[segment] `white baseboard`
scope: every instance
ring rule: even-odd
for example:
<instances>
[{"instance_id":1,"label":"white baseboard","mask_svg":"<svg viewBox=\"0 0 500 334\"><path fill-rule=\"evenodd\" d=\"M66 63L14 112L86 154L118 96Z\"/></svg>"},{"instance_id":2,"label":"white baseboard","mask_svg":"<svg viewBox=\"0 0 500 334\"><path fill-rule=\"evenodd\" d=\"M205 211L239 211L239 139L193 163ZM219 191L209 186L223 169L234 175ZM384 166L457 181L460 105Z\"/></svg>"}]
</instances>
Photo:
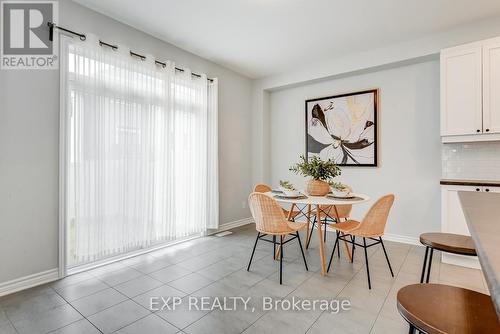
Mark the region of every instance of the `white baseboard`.
<instances>
[{"instance_id":1,"label":"white baseboard","mask_svg":"<svg viewBox=\"0 0 500 334\"><path fill-rule=\"evenodd\" d=\"M53 269L49 270L15 279L7 282L0 283L0 297L6 295L19 291L33 287L39 285L51 282L57 280L59 277L59 272L57 267Z\"/></svg>"},{"instance_id":2,"label":"white baseboard","mask_svg":"<svg viewBox=\"0 0 500 334\"><path fill-rule=\"evenodd\" d=\"M229 230L238 227L253 223L254 223L254 221L252 217L242 219L226 223L220 225L218 229L211 233L209 234L214 234Z\"/></svg>"},{"instance_id":3,"label":"white baseboard","mask_svg":"<svg viewBox=\"0 0 500 334\"><path fill-rule=\"evenodd\" d=\"M454 254L442 253L442 262L445 263L464 267L476 269L481 269L481 267L478 258L475 256L465 256Z\"/></svg>"},{"instance_id":4,"label":"white baseboard","mask_svg":"<svg viewBox=\"0 0 500 334\"><path fill-rule=\"evenodd\" d=\"M384 234L383 239L389 241L397 242L414 245L423 246L420 242L418 237L412 237L395 234L389 234ZM246 225L254 222L252 217L247 218L231 222L220 225L219 229L212 233L211 234L219 233L227 230ZM332 232L336 231L328 227L328 231Z\"/></svg>"},{"instance_id":5,"label":"white baseboard","mask_svg":"<svg viewBox=\"0 0 500 334\"><path fill-rule=\"evenodd\" d=\"M383 239L389 241L397 242L414 245L422 246L422 245L419 240L419 238L415 237L406 236L395 234L394 234L387 233L383 235Z\"/></svg>"},{"instance_id":6,"label":"white baseboard","mask_svg":"<svg viewBox=\"0 0 500 334\"><path fill-rule=\"evenodd\" d=\"M395 234L384 234L383 237L384 240L402 243L421 246L423 245L419 242L419 238L406 236ZM335 232L335 230L330 227L327 227L327 231L331 232ZM316 229L316 226L313 228Z\"/></svg>"}]
</instances>

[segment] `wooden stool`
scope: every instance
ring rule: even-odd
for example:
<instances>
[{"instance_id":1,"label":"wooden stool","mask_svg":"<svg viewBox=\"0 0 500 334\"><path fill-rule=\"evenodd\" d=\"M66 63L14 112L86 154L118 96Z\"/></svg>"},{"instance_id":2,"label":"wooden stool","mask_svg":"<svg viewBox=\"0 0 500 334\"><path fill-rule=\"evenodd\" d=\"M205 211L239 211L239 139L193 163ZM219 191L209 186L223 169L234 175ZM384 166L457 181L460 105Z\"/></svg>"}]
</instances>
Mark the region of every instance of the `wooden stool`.
<instances>
[{"instance_id":1,"label":"wooden stool","mask_svg":"<svg viewBox=\"0 0 500 334\"><path fill-rule=\"evenodd\" d=\"M409 333L413 334L417 330L430 334L439 333L465 334L494 333L500 333L500 324L492 302L490 296L470 290L441 284L412 284L404 287L397 292L397 309L402 316L410 325Z\"/></svg>"},{"instance_id":2,"label":"wooden stool","mask_svg":"<svg viewBox=\"0 0 500 334\"><path fill-rule=\"evenodd\" d=\"M427 247L426 248L423 265L420 282L423 283L425 274L427 261L428 261L428 266L427 270L426 283L429 283L431 267L434 249L455 254L471 256L477 256L474 243L470 236L446 233L425 233L420 235L420 242ZM429 248L430 250L429 261L428 258Z\"/></svg>"}]
</instances>

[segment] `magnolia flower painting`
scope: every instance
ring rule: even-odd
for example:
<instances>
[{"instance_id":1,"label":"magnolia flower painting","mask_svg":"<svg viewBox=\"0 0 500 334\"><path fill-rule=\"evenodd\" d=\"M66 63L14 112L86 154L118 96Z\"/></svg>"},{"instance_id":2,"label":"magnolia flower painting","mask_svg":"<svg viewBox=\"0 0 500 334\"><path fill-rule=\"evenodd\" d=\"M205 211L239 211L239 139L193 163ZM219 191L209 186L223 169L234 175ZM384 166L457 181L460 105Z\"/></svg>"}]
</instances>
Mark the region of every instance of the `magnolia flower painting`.
<instances>
[{"instance_id":1,"label":"magnolia flower painting","mask_svg":"<svg viewBox=\"0 0 500 334\"><path fill-rule=\"evenodd\" d=\"M340 166L377 166L377 143L376 139L377 131L377 90L366 91L310 100L306 100L306 153L308 157L316 155L323 160L331 159Z\"/></svg>"}]
</instances>

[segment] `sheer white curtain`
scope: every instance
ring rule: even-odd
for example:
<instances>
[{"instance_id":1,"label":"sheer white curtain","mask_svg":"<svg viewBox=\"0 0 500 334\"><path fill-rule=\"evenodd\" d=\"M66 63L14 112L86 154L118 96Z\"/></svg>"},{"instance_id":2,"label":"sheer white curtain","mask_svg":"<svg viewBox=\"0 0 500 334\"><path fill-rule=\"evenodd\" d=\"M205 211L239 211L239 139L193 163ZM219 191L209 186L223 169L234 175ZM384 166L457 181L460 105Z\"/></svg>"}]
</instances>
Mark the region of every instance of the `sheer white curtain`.
<instances>
[{"instance_id":1,"label":"sheer white curtain","mask_svg":"<svg viewBox=\"0 0 500 334\"><path fill-rule=\"evenodd\" d=\"M119 46L116 51L100 46L97 36L88 34L85 42L66 39L62 42L61 83L62 105L61 116L64 138L65 197L68 265L76 265L86 263L160 243L202 233L208 228L216 228L218 223L217 126L217 81L209 82L205 75L194 77L188 69L183 72L176 72L174 64L168 61L165 67L155 65L153 56L147 55L145 61L130 56L127 46Z\"/></svg>"}]
</instances>

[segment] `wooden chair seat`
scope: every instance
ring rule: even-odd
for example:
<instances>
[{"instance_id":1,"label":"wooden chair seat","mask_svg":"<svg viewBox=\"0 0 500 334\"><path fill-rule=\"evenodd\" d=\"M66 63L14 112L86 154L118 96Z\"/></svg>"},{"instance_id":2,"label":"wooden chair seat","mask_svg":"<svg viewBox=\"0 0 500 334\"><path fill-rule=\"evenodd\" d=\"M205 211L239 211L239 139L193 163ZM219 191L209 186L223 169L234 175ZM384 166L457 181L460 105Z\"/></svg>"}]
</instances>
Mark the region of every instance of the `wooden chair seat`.
<instances>
[{"instance_id":1,"label":"wooden chair seat","mask_svg":"<svg viewBox=\"0 0 500 334\"><path fill-rule=\"evenodd\" d=\"M440 333L467 334L490 333L500 333L500 325L490 296L474 291L462 288L439 284L413 284L404 287L397 292L397 308L399 312L410 324L410 333L416 329L429 334Z\"/></svg>"},{"instance_id":2,"label":"wooden chair seat","mask_svg":"<svg viewBox=\"0 0 500 334\"><path fill-rule=\"evenodd\" d=\"M450 253L473 256L477 255L474 243L471 237L469 236L447 233L425 233L420 235L420 242L424 245L432 248L438 250Z\"/></svg>"},{"instance_id":3,"label":"wooden chair seat","mask_svg":"<svg viewBox=\"0 0 500 334\"><path fill-rule=\"evenodd\" d=\"M333 224L329 224L330 227L338 231L345 233L349 233L349 232L358 228L361 223L355 220L348 220L346 221Z\"/></svg>"}]
</instances>

